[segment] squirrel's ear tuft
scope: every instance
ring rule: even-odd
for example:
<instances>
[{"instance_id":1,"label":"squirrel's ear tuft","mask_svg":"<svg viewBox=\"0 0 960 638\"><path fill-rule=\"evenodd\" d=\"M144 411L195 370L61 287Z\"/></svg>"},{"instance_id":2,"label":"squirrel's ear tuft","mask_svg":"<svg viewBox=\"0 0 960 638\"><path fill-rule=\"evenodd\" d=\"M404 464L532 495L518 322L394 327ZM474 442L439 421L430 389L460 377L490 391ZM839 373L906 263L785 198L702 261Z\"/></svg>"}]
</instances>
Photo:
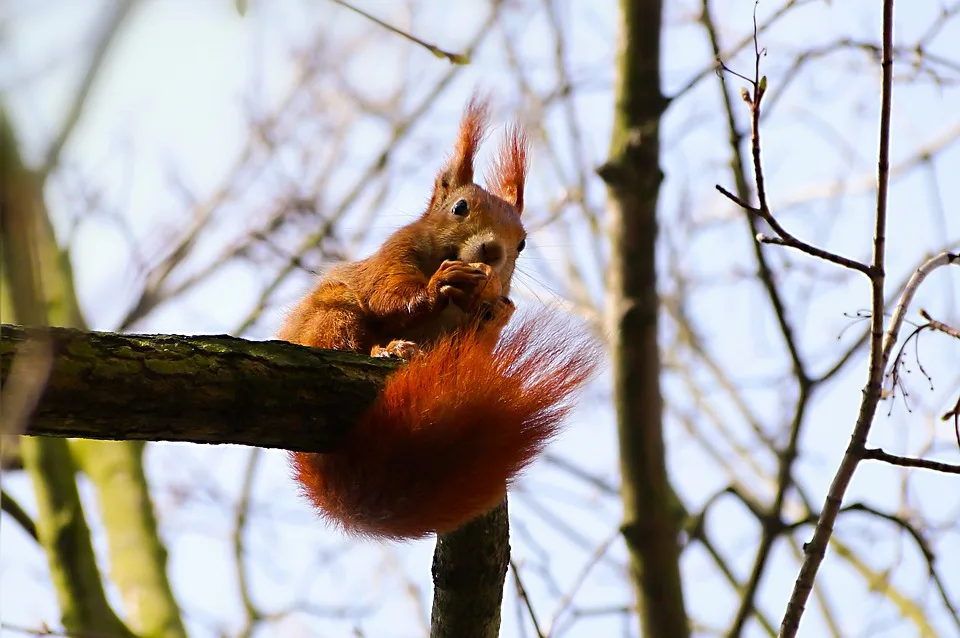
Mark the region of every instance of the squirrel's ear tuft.
<instances>
[{"instance_id":1,"label":"squirrel's ear tuft","mask_svg":"<svg viewBox=\"0 0 960 638\"><path fill-rule=\"evenodd\" d=\"M473 183L474 169L474 159L485 133L488 120L489 104L487 99L475 93L468 103L461 118L458 138L453 155L439 174L436 180L433 194L431 198L430 209L444 200L453 189Z\"/></svg>"},{"instance_id":2,"label":"squirrel's ear tuft","mask_svg":"<svg viewBox=\"0 0 960 638\"><path fill-rule=\"evenodd\" d=\"M520 123L516 122L507 129L492 171L488 176L486 181L491 191L514 206L519 214L523 212L524 202L524 191L528 160L528 142L526 134Z\"/></svg>"}]
</instances>

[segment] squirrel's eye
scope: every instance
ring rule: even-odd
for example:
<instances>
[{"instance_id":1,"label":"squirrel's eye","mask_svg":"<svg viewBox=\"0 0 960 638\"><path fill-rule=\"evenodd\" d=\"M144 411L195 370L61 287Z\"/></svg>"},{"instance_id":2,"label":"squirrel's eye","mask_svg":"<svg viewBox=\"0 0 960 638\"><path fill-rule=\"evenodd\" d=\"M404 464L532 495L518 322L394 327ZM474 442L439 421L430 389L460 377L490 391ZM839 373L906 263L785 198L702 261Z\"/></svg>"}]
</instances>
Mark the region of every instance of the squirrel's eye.
<instances>
[{"instance_id":1,"label":"squirrel's eye","mask_svg":"<svg viewBox=\"0 0 960 638\"><path fill-rule=\"evenodd\" d=\"M523 251L525 247L526 243L525 239L518 244L517 248L517 252L519 253Z\"/></svg>"},{"instance_id":2,"label":"squirrel's eye","mask_svg":"<svg viewBox=\"0 0 960 638\"><path fill-rule=\"evenodd\" d=\"M457 216L466 216L468 212L469 208L467 201L464 199L459 199L454 205L452 209L452 213Z\"/></svg>"}]
</instances>

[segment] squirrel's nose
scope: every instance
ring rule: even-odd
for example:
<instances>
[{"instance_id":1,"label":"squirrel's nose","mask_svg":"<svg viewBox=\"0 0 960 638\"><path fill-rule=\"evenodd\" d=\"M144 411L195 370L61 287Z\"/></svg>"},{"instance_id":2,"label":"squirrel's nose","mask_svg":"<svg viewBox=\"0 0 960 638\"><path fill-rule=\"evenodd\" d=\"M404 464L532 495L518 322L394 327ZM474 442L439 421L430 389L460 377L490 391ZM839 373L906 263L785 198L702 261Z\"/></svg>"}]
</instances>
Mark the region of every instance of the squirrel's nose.
<instances>
[{"instance_id":1,"label":"squirrel's nose","mask_svg":"<svg viewBox=\"0 0 960 638\"><path fill-rule=\"evenodd\" d=\"M482 261L488 265L493 266L501 262L504 256L504 250L500 243L494 242L486 242L481 245Z\"/></svg>"}]
</instances>

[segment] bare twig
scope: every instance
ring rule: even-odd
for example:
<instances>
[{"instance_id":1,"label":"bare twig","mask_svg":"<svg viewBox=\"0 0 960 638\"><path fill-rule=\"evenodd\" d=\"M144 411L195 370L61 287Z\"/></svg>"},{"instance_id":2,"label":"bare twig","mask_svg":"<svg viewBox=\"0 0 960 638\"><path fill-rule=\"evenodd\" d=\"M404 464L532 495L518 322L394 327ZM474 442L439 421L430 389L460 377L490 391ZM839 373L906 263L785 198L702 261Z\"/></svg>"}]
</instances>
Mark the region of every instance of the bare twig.
<instances>
[{"instance_id":1,"label":"bare twig","mask_svg":"<svg viewBox=\"0 0 960 638\"><path fill-rule=\"evenodd\" d=\"M788 489L793 484L792 469L798 454L798 444L806 408L815 386L811 379L801 353L793 327L790 323L781 293L759 242L753 242L760 278L769 298L792 362L797 384L798 395L786 445L778 451L777 489L773 504L757 518L762 527L761 539L754 558L749 578L743 587L741 600L728 635L734 637L740 636L748 620L755 609L754 602L776 539L783 532L782 511ZM768 209L759 154L759 133L758 129L759 105L766 87L759 73L760 58L763 54L758 41L758 27L754 21L755 78L749 81L755 90L752 97L745 90L740 94L756 111L752 119L752 140L754 168L757 179L756 187L762 210ZM747 162L741 150L742 135L737 128L733 101L721 83L730 141L730 147L736 159L733 164L738 204L745 203L749 196L749 187L746 180ZM704 0L701 21L708 34L714 54L718 60L721 50L716 27L710 13L709 0ZM747 206L754 214L747 214L747 221L754 238L759 232L757 221L762 218L757 209ZM722 83L724 75L718 74Z\"/></svg>"},{"instance_id":2,"label":"bare twig","mask_svg":"<svg viewBox=\"0 0 960 638\"><path fill-rule=\"evenodd\" d=\"M753 36L746 36L734 45L722 51L718 47L713 51L714 59L731 59L748 46L754 43L755 36L766 31L774 26L782 18L790 14L792 10L810 3L814 0L788 0L770 14L766 22L758 25ZM671 101L676 101L694 88L704 79L716 72L716 63L700 70L695 74L679 89L670 97ZM701 22L705 16L701 14Z\"/></svg>"},{"instance_id":3,"label":"bare twig","mask_svg":"<svg viewBox=\"0 0 960 638\"><path fill-rule=\"evenodd\" d=\"M919 314L927 321L930 328L948 335L957 339L960 339L960 330L959 330L932 318L923 308L919 309Z\"/></svg>"},{"instance_id":4,"label":"bare twig","mask_svg":"<svg viewBox=\"0 0 960 638\"><path fill-rule=\"evenodd\" d=\"M942 416L941 420L945 422L951 418L954 420L955 432L958 447L960 447L960 397L958 397L957 401L953 408Z\"/></svg>"},{"instance_id":5,"label":"bare twig","mask_svg":"<svg viewBox=\"0 0 960 638\"><path fill-rule=\"evenodd\" d=\"M749 106L751 114L751 150L753 161L759 206L754 207L721 186L716 184L717 190L746 211L763 219L776 233L778 237L769 237L761 233L756 233L756 242L780 245L793 248L838 265L870 275L870 267L857 261L815 247L796 238L783 227L771 213L767 198L761 155L760 131L761 104L767 88L766 76L760 76L760 59L766 52L759 47L755 5L754 18L754 34L755 64L754 75L751 79L728 68L722 61L718 61L718 67L720 71L729 73L746 81L752 86L752 95L745 89L741 89L741 97Z\"/></svg>"},{"instance_id":6,"label":"bare twig","mask_svg":"<svg viewBox=\"0 0 960 638\"><path fill-rule=\"evenodd\" d=\"M952 265L960 266L960 253L943 252L924 262L911 276L900 297L892 315L891 324L882 341L882 363L886 364L895 345L902 325L914 296L922 283L933 271L941 267ZM876 308L874 312L879 315L880 328L882 332L882 316L883 308L881 305L878 313Z\"/></svg>"},{"instance_id":7,"label":"bare twig","mask_svg":"<svg viewBox=\"0 0 960 638\"><path fill-rule=\"evenodd\" d=\"M957 465L924 459L905 457L890 454L878 448L865 448L860 454L860 458L867 459L877 460L904 467L927 469L939 472L953 474L960 474L960 465Z\"/></svg>"},{"instance_id":8,"label":"bare twig","mask_svg":"<svg viewBox=\"0 0 960 638\"><path fill-rule=\"evenodd\" d=\"M0 490L0 509L7 514L18 523L25 532L35 540L39 542L39 538L36 525L27 512L20 506L18 502L14 499L4 490Z\"/></svg>"},{"instance_id":9,"label":"bare twig","mask_svg":"<svg viewBox=\"0 0 960 638\"><path fill-rule=\"evenodd\" d=\"M246 617L243 629L237 634L243 638L247 638L253 634L259 623L263 619L263 615L253 602L250 591L245 560L244 536L247 530L247 524L250 507L250 500L258 465L263 453L262 448L254 448L250 453L246 464L239 502L237 504L232 538L235 564L237 572L237 578L241 601Z\"/></svg>"},{"instance_id":10,"label":"bare twig","mask_svg":"<svg viewBox=\"0 0 960 638\"><path fill-rule=\"evenodd\" d=\"M768 210L751 206L720 185L715 185L715 189L749 213L756 215L768 223L778 236L772 237L759 233L755 236L757 242L773 245L778 245L793 248L810 255L850 269L869 274L869 267L857 261L821 249L800 240L795 237L779 224ZM754 127L752 139L757 149L755 156L759 157L759 134ZM759 112L759 107L752 109L757 119Z\"/></svg>"},{"instance_id":11,"label":"bare twig","mask_svg":"<svg viewBox=\"0 0 960 638\"><path fill-rule=\"evenodd\" d=\"M451 64L462 65L469 64L470 60L469 54L461 54L448 52L443 50L381 20L342 0L331 0L333 3L348 9L360 15L395 34L400 36L426 49L436 57L443 59L447 59Z\"/></svg>"},{"instance_id":12,"label":"bare twig","mask_svg":"<svg viewBox=\"0 0 960 638\"><path fill-rule=\"evenodd\" d=\"M538 622L530 600L520 578L518 566L511 558L510 563L510 567L514 577L514 580L518 595L522 600L538 638L544 638L544 634L542 631Z\"/></svg>"},{"instance_id":13,"label":"bare twig","mask_svg":"<svg viewBox=\"0 0 960 638\"><path fill-rule=\"evenodd\" d=\"M879 146L877 207L875 225L873 262L871 268L871 332L869 362L869 373L856 425L846 452L830 488L811 541L805 547L806 555L796 582L781 625L780 635L784 638L793 638L797 633L806 602L813 587L819 567L823 560L844 495L863 452L882 392L882 378L890 352L897 338L904 314L919 284L925 277L923 265L910 281L917 280L914 286L908 285L895 312L888 333L884 336L884 304L886 220L889 173L890 123L892 109L893 43L893 0L883 0L883 53L881 62L882 80Z\"/></svg>"}]
</instances>

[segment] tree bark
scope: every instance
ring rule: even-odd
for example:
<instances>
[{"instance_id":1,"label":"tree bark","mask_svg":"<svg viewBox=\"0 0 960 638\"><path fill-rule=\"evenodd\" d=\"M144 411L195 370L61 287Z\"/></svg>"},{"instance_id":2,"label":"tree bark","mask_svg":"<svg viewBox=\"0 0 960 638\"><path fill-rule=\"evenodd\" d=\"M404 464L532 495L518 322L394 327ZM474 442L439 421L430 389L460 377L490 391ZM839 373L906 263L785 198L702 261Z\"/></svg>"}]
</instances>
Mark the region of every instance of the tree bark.
<instances>
[{"instance_id":1,"label":"tree bark","mask_svg":"<svg viewBox=\"0 0 960 638\"><path fill-rule=\"evenodd\" d=\"M449 533L439 536L434 555L433 570L434 593L430 638L495 638L499 635L503 590L510 557L508 508L506 499L490 512Z\"/></svg>"},{"instance_id":2,"label":"tree bark","mask_svg":"<svg viewBox=\"0 0 960 638\"><path fill-rule=\"evenodd\" d=\"M658 318L659 303L656 285L657 202L662 173L659 164L659 120L668 103L660 91L660 62L661 0L621 0L618 71L615 89L615 114L609 160L597 171L608 187L608 216L612 248L608 282L608 314L613 341L612 354L624 507L623 533L628 549L643 635L652 638L680 638L690 635L679 571L679 511L666 472L659 379Z\"/></svg>"},{"instance_id":3,"label":"tree bark","mask_svg":"<svg viewBox=\"0 0 960 638\"><path fill-rule=\"evenodd\" d=\"M226 336L121 335L59 328L31 329L4 324L0 328L0 378L5 384L17 351L32 335L49 337L53 352L52 371L35 413L23 433L34 436L116 440L155 440L238 444L303 451L325 452L334 450L341 436L374 400L387 374L399 364L390 359L376 359L350 353L313 349L282 342L254 342Z\"/></svg>"}]
</instances>

